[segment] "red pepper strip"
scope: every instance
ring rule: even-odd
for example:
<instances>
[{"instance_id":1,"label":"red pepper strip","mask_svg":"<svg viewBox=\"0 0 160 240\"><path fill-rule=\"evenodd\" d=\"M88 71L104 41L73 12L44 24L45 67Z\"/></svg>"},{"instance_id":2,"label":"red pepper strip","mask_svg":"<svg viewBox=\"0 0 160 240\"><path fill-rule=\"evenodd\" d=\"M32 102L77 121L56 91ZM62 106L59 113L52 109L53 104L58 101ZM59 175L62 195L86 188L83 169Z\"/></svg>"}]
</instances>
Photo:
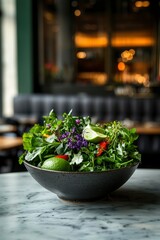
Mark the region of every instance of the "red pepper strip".
<instances>
[{"instance_id":1,"label":"red pepper strip","mask_svg":"<svg viewBox=\"0 0 160 240\"><path fill-rule=\"evenodd\" d=\"M98 152L96 156L98 157L99 156L107 149L108 143L107 141L103 141L99 143L99 145Z\"/></svg>"},{"instance_id":2,"label":"red pepper strip","mask_svg":"<svg viewBox=\"0 0 160 240\"><path fill-rule=\"evenodd\" d=\"M69 156L67 155L57 155L54 157L59 158L63 158L61 159L68 160L69 158Z\"/></svg>"}]
</instances>

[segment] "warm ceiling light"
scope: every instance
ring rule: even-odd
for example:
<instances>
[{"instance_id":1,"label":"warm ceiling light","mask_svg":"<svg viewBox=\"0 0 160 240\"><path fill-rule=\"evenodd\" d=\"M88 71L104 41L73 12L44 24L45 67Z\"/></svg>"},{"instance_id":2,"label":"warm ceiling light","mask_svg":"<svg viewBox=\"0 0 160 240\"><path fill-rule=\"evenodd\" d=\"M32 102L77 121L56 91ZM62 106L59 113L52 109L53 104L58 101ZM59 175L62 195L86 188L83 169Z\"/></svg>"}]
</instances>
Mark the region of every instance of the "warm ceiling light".
<instances>
[{"instance_id":1,"label":"warm ceiling light","mask_svg":"<svg viewBox=\"0 0 160 240\"><path fill-rule=\"evenodd\" d=\"M154 39L150 36L141 34L131 33L133 34L129 33L128 35L127 31L124 35L124 33L120 33L117 35L113 35L113 37L111 41L112 45L112 46L117 47L128 47L132 46L135 47L139 46L137 47L144 46L142 47L147 46L153 46L154 44Z\"/></svg>"},{"instance_id":2,"label":"warm ceiling light","mask_svg":"<svg viewBox=\"0 0 160 240\"><path fill-rule=\"evenodd\" d=\"M139 8L145 7L149 7L150 3L149 1L136 1L135 4L136 7Z\"/></svg>"},{"instance_id":3,"label":"warm ceiling light","mask_svg":"<svg viewBox=\"0 0 160 240\"><path fill-rule=\"evenodd\" d=\"M74 1L71 3L72 7L77 7L78 6L78 2L76 1Z\"/></svg>"},{"instance_id":4,"label":"warm ceiling light","mask_svg":"<svg viewBox=\"0 0 160 240\"><path fill-rule=\"evenodd\" d=\"M150 36L144 33L137 34L139 33L136 32L131 34L130 32L123 33L121 32L122 33L113 34L113 36L111 40L111 45L114 47L138 47L152 46L155 44L154 39ZM79 32L75 34L75 44L77 48L84 48L103 47L107 47L108 45L108 38L106 34L106 33L97 34L93 35L89 34L86 34ZM134 49L130 49L129 52L133 55L135 54L135 50Z\"/></svg>"},{"instance_id":5,"label":"warm ceiling light","mask_svg":"<svg viewBox=\"0 0 160 240\"><path fill-rule=\"evenodd\" d=\"M133 56L132 51L128 50L130 51L126 50L121 53L122 61L125 62L126 62L133 59Z\"/></svg>"},{"instance_id":6,"label":"warm ceiling light","mask_svg":"<svg viewBox=\"0 0 160 240\"><path fill-rule=\"evenodd\" d=\"M79 16L81 15L81 11L78 9L74 11L74 15L78 17Z\"/></svg>"},{"instance_id":7,"label":"warm ceiling light","mask_svg":"<svg viewBox=\"0 0 160 240\"><path fill-rule=\"evenodd\" d=\"M137 1L136 0L135 5L137 8L141 8L143 5L142 1Z\"/></svg>"},{"instance_id":8,"label":"warm ceiling light","mask_svg":"<svg viewBox=\"0 0 160 240\"><path fill-rule=\"evenodd\" d=\"M121 62L119 62L118 65L118 70L120 71L124 71L125 69L125 63Z\"/></svg>"},{"instance_id":9,"label":"warm ceiling light","mask_svg":"<svg viewBox=\"0 0 160 240\"><path fill-rule=\"evenodd\" d=\"M143 3L143 7L149 7L150 3L149 1L144 1Z\"/></svg>"},{"instance_id":10,"label":"warm ceiling light","mask_svg":"<svg viewBox=\"0 0 160 240\"><path fill-rule=\"evenodd\" d=\"M95 36L87 34L79 33L77 33L75 37L75 43L77 47L81 48L85 48L102 47L106 47L108 43L108 41L107 37L105 33L102 34L97 36L95 34Z\"/></svg>"},{"instance_id":11,"label":"warm ceiling light","mask_svg":"<svg viewBox=\"0 0 160 240\"><path fill-rule=\"evenodd\" d=\"M130 49L129 51L133 56L135 54L135 50L134 49Z\"/></svg>"},{"instance_id":12,"label":"warm ceiling light","mask_svg":"<svg viewBox=\"0 0 160 240\"><path fill-rule=\"evenodd\" d=\"M86 52L77 52L77 56L76 54L77 58L82 59L86 58Z\"/></svg>"}]
</instances>

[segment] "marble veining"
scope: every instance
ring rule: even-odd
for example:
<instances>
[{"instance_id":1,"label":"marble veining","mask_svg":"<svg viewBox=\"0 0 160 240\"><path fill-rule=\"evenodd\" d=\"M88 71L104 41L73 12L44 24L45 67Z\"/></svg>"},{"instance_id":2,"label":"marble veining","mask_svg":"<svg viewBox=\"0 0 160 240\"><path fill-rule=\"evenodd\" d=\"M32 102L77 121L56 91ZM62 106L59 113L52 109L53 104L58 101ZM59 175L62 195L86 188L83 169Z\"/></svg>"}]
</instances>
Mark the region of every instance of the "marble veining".
<instances>
[{"instance_id":1,"label":"marble veining","mask_svg":"<svg viewBox=\"0 0 160 240\"><path fill-rule=\"evenodd\" d=\"M0 240L45 240L49 239L58 240L70 240L74 239L79 240L104 240L129 240L135 239L139 240L143 239L156 240L160 240L160 170L156 169L137 169L127 183L118 190L108 196L108 198L95 202L77 203L60 200L56 195L48 191L42 187L30 176L28 172L3 174L0 175Z\"/></svg>"}]
</instances>

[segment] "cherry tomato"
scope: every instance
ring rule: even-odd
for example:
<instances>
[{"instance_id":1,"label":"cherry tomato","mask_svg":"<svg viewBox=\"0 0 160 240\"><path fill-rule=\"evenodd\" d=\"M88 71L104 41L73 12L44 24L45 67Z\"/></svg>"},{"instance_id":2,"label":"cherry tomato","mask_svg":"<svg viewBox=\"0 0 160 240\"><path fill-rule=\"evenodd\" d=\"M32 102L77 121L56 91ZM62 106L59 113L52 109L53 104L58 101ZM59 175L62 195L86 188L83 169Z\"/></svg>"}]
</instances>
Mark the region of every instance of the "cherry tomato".
<instances>
[{"instance_id":1,"label":"cherry tomato","mask_svg":"<svg viewBox=\"0 0 160 240\"><path fill-rule=\"evenodd\" d=\"M108 145L108 141L103 141L99 143L99 146L98 151L96 156L98 157L99 156L106 150Z\"/></svg>"},{"instance_id":2,"label":"cherry tomato","mask_svg":"<svg viewBox=\"0 0 160 240\"><path fill-rule=\"evenodd\" d=\"M69 156L67 155L57 155L54 157L59 158L63 158L61 159L68 160L69 158Z\"/></svg>"}]
</instances>

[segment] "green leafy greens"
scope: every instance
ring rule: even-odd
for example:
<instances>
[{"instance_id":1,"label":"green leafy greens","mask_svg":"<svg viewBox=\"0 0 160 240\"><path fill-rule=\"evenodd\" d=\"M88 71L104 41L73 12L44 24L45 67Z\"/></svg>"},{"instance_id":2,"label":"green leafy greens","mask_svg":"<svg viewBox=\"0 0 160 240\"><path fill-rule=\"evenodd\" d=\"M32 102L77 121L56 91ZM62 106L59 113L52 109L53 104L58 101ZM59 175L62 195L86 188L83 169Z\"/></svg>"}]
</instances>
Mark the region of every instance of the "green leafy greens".
<instances>
[{"instance_id":1,"label":"green leafy greens","mask_svg":"<svg viewBox=\"0 0 160 240\"><path fill-rule=\"evenodd\" d=\"M141 155L138 150L135 141L137 140L138 136L135 128L129 129L124 127L122 123L118 121L115 121L101 124L99 123L95 124L91 123L91 117L85 117L73 116L71 111L63 114L62 119L58 119L56 113L52 110L48 116L44 116L44 121L43 125L35 124L28 132L23 134L23 146L25 151L19 158L19 163L22 164L24 160L35 166L41 167L44 161L49 158L59 154L68 156L68 160L71 166L71 171L104 171L129 166L138 163L141 159ZM86 126L91 126L92 130L97 131L95 130L101 131L106 135L106 139L102 142L87 141L84 137L83 132Z\"/></svg>"}]
</instances>

